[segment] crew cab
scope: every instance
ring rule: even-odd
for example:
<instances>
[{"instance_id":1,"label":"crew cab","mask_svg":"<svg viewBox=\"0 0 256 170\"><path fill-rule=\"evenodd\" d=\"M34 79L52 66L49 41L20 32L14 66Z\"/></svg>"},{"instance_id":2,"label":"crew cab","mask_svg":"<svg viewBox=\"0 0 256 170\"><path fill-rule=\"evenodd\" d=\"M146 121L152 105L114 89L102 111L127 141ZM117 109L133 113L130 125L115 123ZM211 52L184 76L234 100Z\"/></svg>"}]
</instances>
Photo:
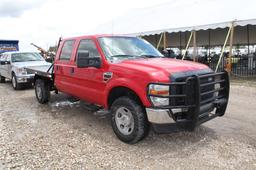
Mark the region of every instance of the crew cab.
<instances>
[{"instance_id":1,"label":"crew cab","mask_svg":"<svg viewBox=\"0 0 256 170\"><path fill-rule=\"evenodd\" d=\"M15 90L21 89L22 86L25 85L33 83L34 75L34 73L28 72L27 73L26 67L31 66L47 65L48 66L52 64L47 63L41 56L40 54L32 52L6 52L2 54L1 53L0 62L0 83L4 83L6 78L11 80L12 81L12 85Z\"/></svg>"},{"instance_id":2,"label":"crew cab","mask_svg":"<svg viewBox=\"0 0 256 170\"><path fill-rule=\"evenodd\" d=\"M111 115L111 122L113 130L117 137L124 142L129 143L135 143L147 136L151 124L157 132L165 131L161 127L171 127L174 125L191 130L201 124L218 116L223 116L227 107L229 94L229 78L227 72L214 73L208 66L193 62L174 59L164 58L160 52L149 43L141 38L129 36L101 35L93 35L65 39L60 42L55 60L51 67L31 67L27 69L35 72L35 91L37 99L39 103L47 103L50 98L50 91L60 91L98 106L100 112Z\"/></svg>"}]
</instances>

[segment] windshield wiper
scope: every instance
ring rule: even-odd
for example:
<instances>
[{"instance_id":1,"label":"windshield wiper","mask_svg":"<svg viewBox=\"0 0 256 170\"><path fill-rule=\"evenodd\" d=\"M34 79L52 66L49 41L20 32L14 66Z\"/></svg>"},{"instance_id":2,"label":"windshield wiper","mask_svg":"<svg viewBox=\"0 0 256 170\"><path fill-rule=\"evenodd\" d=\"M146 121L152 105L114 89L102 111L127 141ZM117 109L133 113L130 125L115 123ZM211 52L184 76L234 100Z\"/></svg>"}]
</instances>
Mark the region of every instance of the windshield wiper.
<instances>
[{"instance_id":1,"label":"windshield wiper","mask_svg":"<svg viewBox=\"0 0 256 170\"><path fill-rule=\"evenodd\" d=\"M135 57L137 56L123 54L119 54L121 55L114 55L110 57L118 57L116 58L121 57L119 58L125 57L123 58L128 57Z\"/></svg>"},{"instance_id":2,"label":"windshield wiper","mask_svg":"<svg viewBox=\"0 0 256 170\"><path fill-rule=\"evenodd\" d=\"M43 61L41 60L25 60L28 61Z\"/></svg>"},{"instance_id":3,"label":"windshield wiper","mask_svg":"<svg viewBox=\"0 0 256 170\"><path fill-rule=\"evenodd\" d=\"M146 54L147 55L140 55L140 57L153 58L161 58L161 56L158 56Z\"/></svg>"}]
</instances>

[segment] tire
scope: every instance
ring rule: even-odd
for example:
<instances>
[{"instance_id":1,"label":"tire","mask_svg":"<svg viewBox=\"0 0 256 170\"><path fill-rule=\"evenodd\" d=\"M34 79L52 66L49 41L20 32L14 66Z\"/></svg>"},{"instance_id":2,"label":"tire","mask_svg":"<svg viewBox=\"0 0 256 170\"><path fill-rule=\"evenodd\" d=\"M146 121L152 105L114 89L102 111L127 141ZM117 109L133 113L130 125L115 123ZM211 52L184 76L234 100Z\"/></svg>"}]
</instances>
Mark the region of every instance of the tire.
<instances>
[{"instance_id":1,"label":"tire","mask_svg":"<svg viewBox=\"0 0 256 170\"><path fill-rule=\"evenodd\" d=\"M12 75L12 81L11 79L12 83L12 86L14 90L20 90L22 86L21 85L21 84L17 82L17 78L14 72Z\"/></svg>"},{"instance_id":2,"label":"tire","mask_svg":"<svg viewBox=\"0 0 256 170\"><path fill-rule=\"evenodd\" d=\"M148 135L149 129L149 124L144 110L143 107L133 100L127 97L121 97L117 99L116 99L112 105L111 108L111 122L113 130L117 137L122 141L129 144L133 144L136 143L141 140Z\"/></svg>"},{"instance_id":3,"label":"tire","mask_svg":"<svg viewBox=\"0 0 256 170\"><path fill-rule=\"evenodd\" d=\"M49 86L45 81L41 79L37 79L35 83L35 91L36 97L39 103L44 104L48 102L50 98L50 90Z\"/></svg>"},{"instance_id":4,"label":"tire","mask_svg":"<svg viewBox=\"0 0 256 170\"><path fill-rule=\"evenodd\" d=\"M0 83L5 83L5 77L4 77L0 75Z\"/></svg>"}]
</instances>

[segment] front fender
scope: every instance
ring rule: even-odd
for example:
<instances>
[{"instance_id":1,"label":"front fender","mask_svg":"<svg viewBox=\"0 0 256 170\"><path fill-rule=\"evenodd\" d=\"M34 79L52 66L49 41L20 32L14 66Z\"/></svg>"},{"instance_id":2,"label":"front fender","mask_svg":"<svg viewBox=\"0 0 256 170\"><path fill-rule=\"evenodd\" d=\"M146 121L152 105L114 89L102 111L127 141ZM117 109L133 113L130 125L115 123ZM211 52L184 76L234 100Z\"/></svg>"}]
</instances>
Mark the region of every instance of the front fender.
<instances>
[{"instance_id":1,"label":"front fender","mask_svg":"<svg viewBox=\"0 0 256 170\"><path fill-rule=\"evenodd\" d=\"M108 108L108 97L110 93L111 90L116 87L123 87L127 88L131 90L138 96L145 107L150 107L151 105L147 97L146 91L147 85L147 83L139 82L130 79L120 78L119 79L115 79L110 81L107 85L104 92L105 99L104 100L104 107L107 108Z\"/></svg>"},{"instance_id":2,"label":"front fender","mask_svg":"<svg viewBox=\"0 0 256 170\"><path fill-rule=\"evenodd\" d=\"M12 74L13 72L16 76L17 74L17 67L13 66L11 66L11 70L10 68L9 73L11 78Z\"/></svg>"}]
</instances>

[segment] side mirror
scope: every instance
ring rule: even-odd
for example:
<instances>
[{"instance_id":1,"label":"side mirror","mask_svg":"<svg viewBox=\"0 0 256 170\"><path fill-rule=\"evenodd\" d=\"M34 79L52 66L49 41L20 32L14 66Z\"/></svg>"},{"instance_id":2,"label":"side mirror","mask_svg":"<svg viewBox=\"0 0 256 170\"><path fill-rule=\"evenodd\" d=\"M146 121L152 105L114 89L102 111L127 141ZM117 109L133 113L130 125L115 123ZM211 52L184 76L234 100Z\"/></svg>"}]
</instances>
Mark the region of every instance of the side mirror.
<instances>
[{"instance_id":1,"label":"side mirror","mask_svg":"<svg viewBox=\"0 0 256 170\"><path fill-rule=\"evenodd\" d=\"M0 63L1 65L5 65L10 64L10 61L1 61Z\"/></svg>"},{"instance_id":2,"label":"side mirror","mask_svg":"<svg viewBox=\"0 0 256 170\"><path fill-rule=\"evenodd\" d=\"M99 68L101 67L101 58L99 57L89 57L89 52L87 51L82 51L84 52L79 52L77 56L77 67L80 68L92 67Z\"/></svg>"}]
</instances>

